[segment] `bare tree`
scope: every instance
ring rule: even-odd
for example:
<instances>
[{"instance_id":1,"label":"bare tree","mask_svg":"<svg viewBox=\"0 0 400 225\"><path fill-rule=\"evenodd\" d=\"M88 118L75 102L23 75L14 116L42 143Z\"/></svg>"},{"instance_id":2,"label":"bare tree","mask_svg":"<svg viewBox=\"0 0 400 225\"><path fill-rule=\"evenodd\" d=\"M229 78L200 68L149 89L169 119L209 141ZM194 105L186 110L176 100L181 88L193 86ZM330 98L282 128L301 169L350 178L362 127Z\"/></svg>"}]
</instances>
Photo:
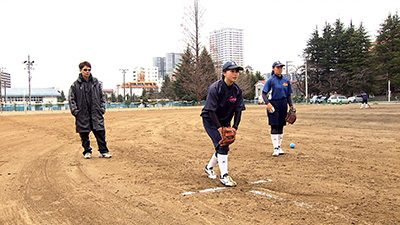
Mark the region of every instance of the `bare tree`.
<instances>
[{"instance_id":1,"label":"bare tree","mask_svg":"<svg viewBox=\"0 0 400 225\"><path fill-rule=\"evenodd\" d=\"M212 80L216 77L214 65L213 64L205 63L211 61L207 58L210 58L208 51L201 45L200 38L200 29L202 26L201 20L204 13L203 9L199 8L198 0L194 0L193 7L189 7L188 12L185 13L183 26L186 39L185 41L187 45L186 53L184 55L188 56L192 55L193 59L187 59L182 61L178 68L176 75L177 81L182 83L174 86L179 86L183 88L188 92L192 93L197 96L197 101L201 101L204 96L208 86L211 84ZM185 68L193 68L192 70L184 69ZM211 65L213 69L208 68ZM193 64L189 66L188 64Z\"/></svg>"}]
</instances>

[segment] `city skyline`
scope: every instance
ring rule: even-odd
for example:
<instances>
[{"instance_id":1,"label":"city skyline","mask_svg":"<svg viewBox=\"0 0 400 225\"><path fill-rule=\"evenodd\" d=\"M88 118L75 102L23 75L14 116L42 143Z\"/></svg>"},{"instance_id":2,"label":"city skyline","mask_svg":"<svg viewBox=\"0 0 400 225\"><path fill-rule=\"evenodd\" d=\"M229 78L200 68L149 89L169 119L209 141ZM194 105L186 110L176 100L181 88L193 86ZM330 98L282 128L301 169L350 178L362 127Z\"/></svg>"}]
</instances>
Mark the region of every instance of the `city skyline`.
<instances>
[{"instance_id":1,"label":"city skyline","mask_svg":"<svg viewBox=\"0 0 400 225\"><path fill-rule=\"evenodd\" d=\"M44 0L1 0L0 5L1 10L0 20L5 21L2 25L0 43L0 67L5 67L4 72L11 74L12 87L28 88L28 74L22 63L29 55L34 62L32 74L32 88L56 87L66 92L79 73L78 64L86 60L92 64L93 75L103 82L106 89L115 88L116 84L122 83L122 75L119 69L140 66L151 67L153 58L171 52L183 52L186 47L181 26L185 13L193 4L193 0L179 0L163 1L159 0L141 1L108 0L96 1L88 0L76 1L56 0L52 1ZM245 64L262 73L269 73L273 61L292 61L297 65L302 63L300 55L312 33L316 29L321 30L325 23L333 23L339 18L347 27L351 22L356 26L363 25L373 41L380 26L389 14L395 14L398 10L398 1L386 0L377 3L371 0L362 1L358 0L350 1L282 0L278 7L269 1L249 0L222 0L218 1L200 0L199 5L204 11L200 37L201 43L209 50L209 32L223 28L235 28L244 30ZM236 13L228 12L238 6L240 10Z\"/></svg>"}]
</instances>

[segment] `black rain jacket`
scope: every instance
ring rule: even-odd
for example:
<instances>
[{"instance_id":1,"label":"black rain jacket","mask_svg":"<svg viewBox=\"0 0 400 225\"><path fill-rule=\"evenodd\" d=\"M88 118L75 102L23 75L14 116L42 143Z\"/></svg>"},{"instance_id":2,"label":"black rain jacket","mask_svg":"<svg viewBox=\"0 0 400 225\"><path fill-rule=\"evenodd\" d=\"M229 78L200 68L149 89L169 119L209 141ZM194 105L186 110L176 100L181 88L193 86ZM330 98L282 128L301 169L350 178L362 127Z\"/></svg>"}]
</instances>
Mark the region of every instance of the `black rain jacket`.
<instances>
[{"instance_id":1,"label":"black rain jacket","mask_svg":"<svg viewBox=\"0 0 400 225\"><path fill-rule=\"evenodd\" d=\"M89 132L93 129L94 130L105 130L103 114L104 115L106 111L106 102L105 97L102 90L103 88L102 83L95 78L91 74L91 76L88 82L83 78L82 74L79 74L79 78L71 85L68 98L69 100L70 111L75 118L76 128L77 133L85 132Z\"/></svg>"}]
</instances>

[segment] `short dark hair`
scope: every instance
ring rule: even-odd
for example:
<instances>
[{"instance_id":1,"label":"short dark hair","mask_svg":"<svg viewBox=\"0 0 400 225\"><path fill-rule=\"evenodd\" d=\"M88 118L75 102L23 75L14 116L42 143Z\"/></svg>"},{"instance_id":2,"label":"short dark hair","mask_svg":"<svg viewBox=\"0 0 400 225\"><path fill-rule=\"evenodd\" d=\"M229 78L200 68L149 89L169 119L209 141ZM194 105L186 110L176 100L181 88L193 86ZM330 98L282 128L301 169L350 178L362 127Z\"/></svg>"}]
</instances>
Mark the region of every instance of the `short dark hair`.
<instances>
[{"instance_id":1,"label":"short dark hair","mask_svg":"<svg viewBox=\"0 0 400 225\"><path fill-rule=\"evenodd\" d=\"M79 65L79 69L81 70L84 69L82 68L86 66L90 68L91 68L91 64L87 61L83 61L85 62L81 62Z\"/></svg>"}]
</instances>

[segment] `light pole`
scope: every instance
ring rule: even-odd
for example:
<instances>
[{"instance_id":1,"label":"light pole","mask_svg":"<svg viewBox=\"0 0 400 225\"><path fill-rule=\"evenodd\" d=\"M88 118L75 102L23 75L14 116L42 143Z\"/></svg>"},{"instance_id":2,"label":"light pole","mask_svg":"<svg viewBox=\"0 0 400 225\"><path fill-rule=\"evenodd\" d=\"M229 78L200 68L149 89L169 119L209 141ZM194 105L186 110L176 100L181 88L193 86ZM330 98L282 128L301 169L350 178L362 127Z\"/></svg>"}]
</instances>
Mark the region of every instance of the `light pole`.
<instances>
[{"instance_id":1,"label":"light pole","mask_svg":"<svg viewBox=\"0 0 400 225\"><path fill-rule=\"evenodd\" d=\"M2 76L3 70L7 68L3 67L0 67L0 96L1 112L3 111L3 107L2 92L2 84L3 86ZM6 88L7 88L6 81L4 81L4 89L5 93L4 102L7 103L7 99Z\"/></svg>"},{"instance_id":2,"label":"light pole","mask_svg":"<svg viewBox=\"0 0 400 225\"><path fill-rule=\"evenodd\" d=\"M1 103L3 102L2 99L2 84L3 86L2 78L2 74L4 69L7 69L4 67L0 67L0 99ZM4 84L5 91L6 93L6 84ZM6 99L5 100L6 102Z\"/></svg>"},{"instance_id":3,"label":"light pole","mask_svg":"<svg viewBox=\"0 0 400 225\"><path fill-rule=\"evenodd\" d=\"M305 93L306 97L305 95L306 104L308 104L308 70L307 66L308 54L306 53L304 54L305 62Z\"/></svg>"},{"instance_id":4,"label":"light pole","mask_svg":"<svg viewBox=\"0 0 400 225\"><path fill-rule=\"evenodd\" d=\"M122 71L123 75L123 95L124 93L123 98L124 102L126 100L125 97L126 99L125 88L125 75L128 70L129 72L129 69L120 69L118 70Z\"/></svg>"},{"instance_id":5,"label":"light pole","mask_svg":"<svg viewBox=\"0 0 400 225\"><path fill-rule=\"evenodd\" d=\"M29 104L28 102L29 109L30 111L31 97L31 70L34 70L33 65L34 61L31 61L30 59L30 55L28 55L28 60L22 63L26 65L25 70L28 70L28 74L29 90Z\"/></svg>"},{"instance_id":6,"label":"light pole","mask_svg":"<svg viewBox=\"0 0 400 225\"><path fill-rule=\"evenodd\" d=\"M307 60L306 58L305 65L305 93L306 97L305 95L306 104L308 104L308 79L307 64Z\"/></svg>"}]
</instances>

